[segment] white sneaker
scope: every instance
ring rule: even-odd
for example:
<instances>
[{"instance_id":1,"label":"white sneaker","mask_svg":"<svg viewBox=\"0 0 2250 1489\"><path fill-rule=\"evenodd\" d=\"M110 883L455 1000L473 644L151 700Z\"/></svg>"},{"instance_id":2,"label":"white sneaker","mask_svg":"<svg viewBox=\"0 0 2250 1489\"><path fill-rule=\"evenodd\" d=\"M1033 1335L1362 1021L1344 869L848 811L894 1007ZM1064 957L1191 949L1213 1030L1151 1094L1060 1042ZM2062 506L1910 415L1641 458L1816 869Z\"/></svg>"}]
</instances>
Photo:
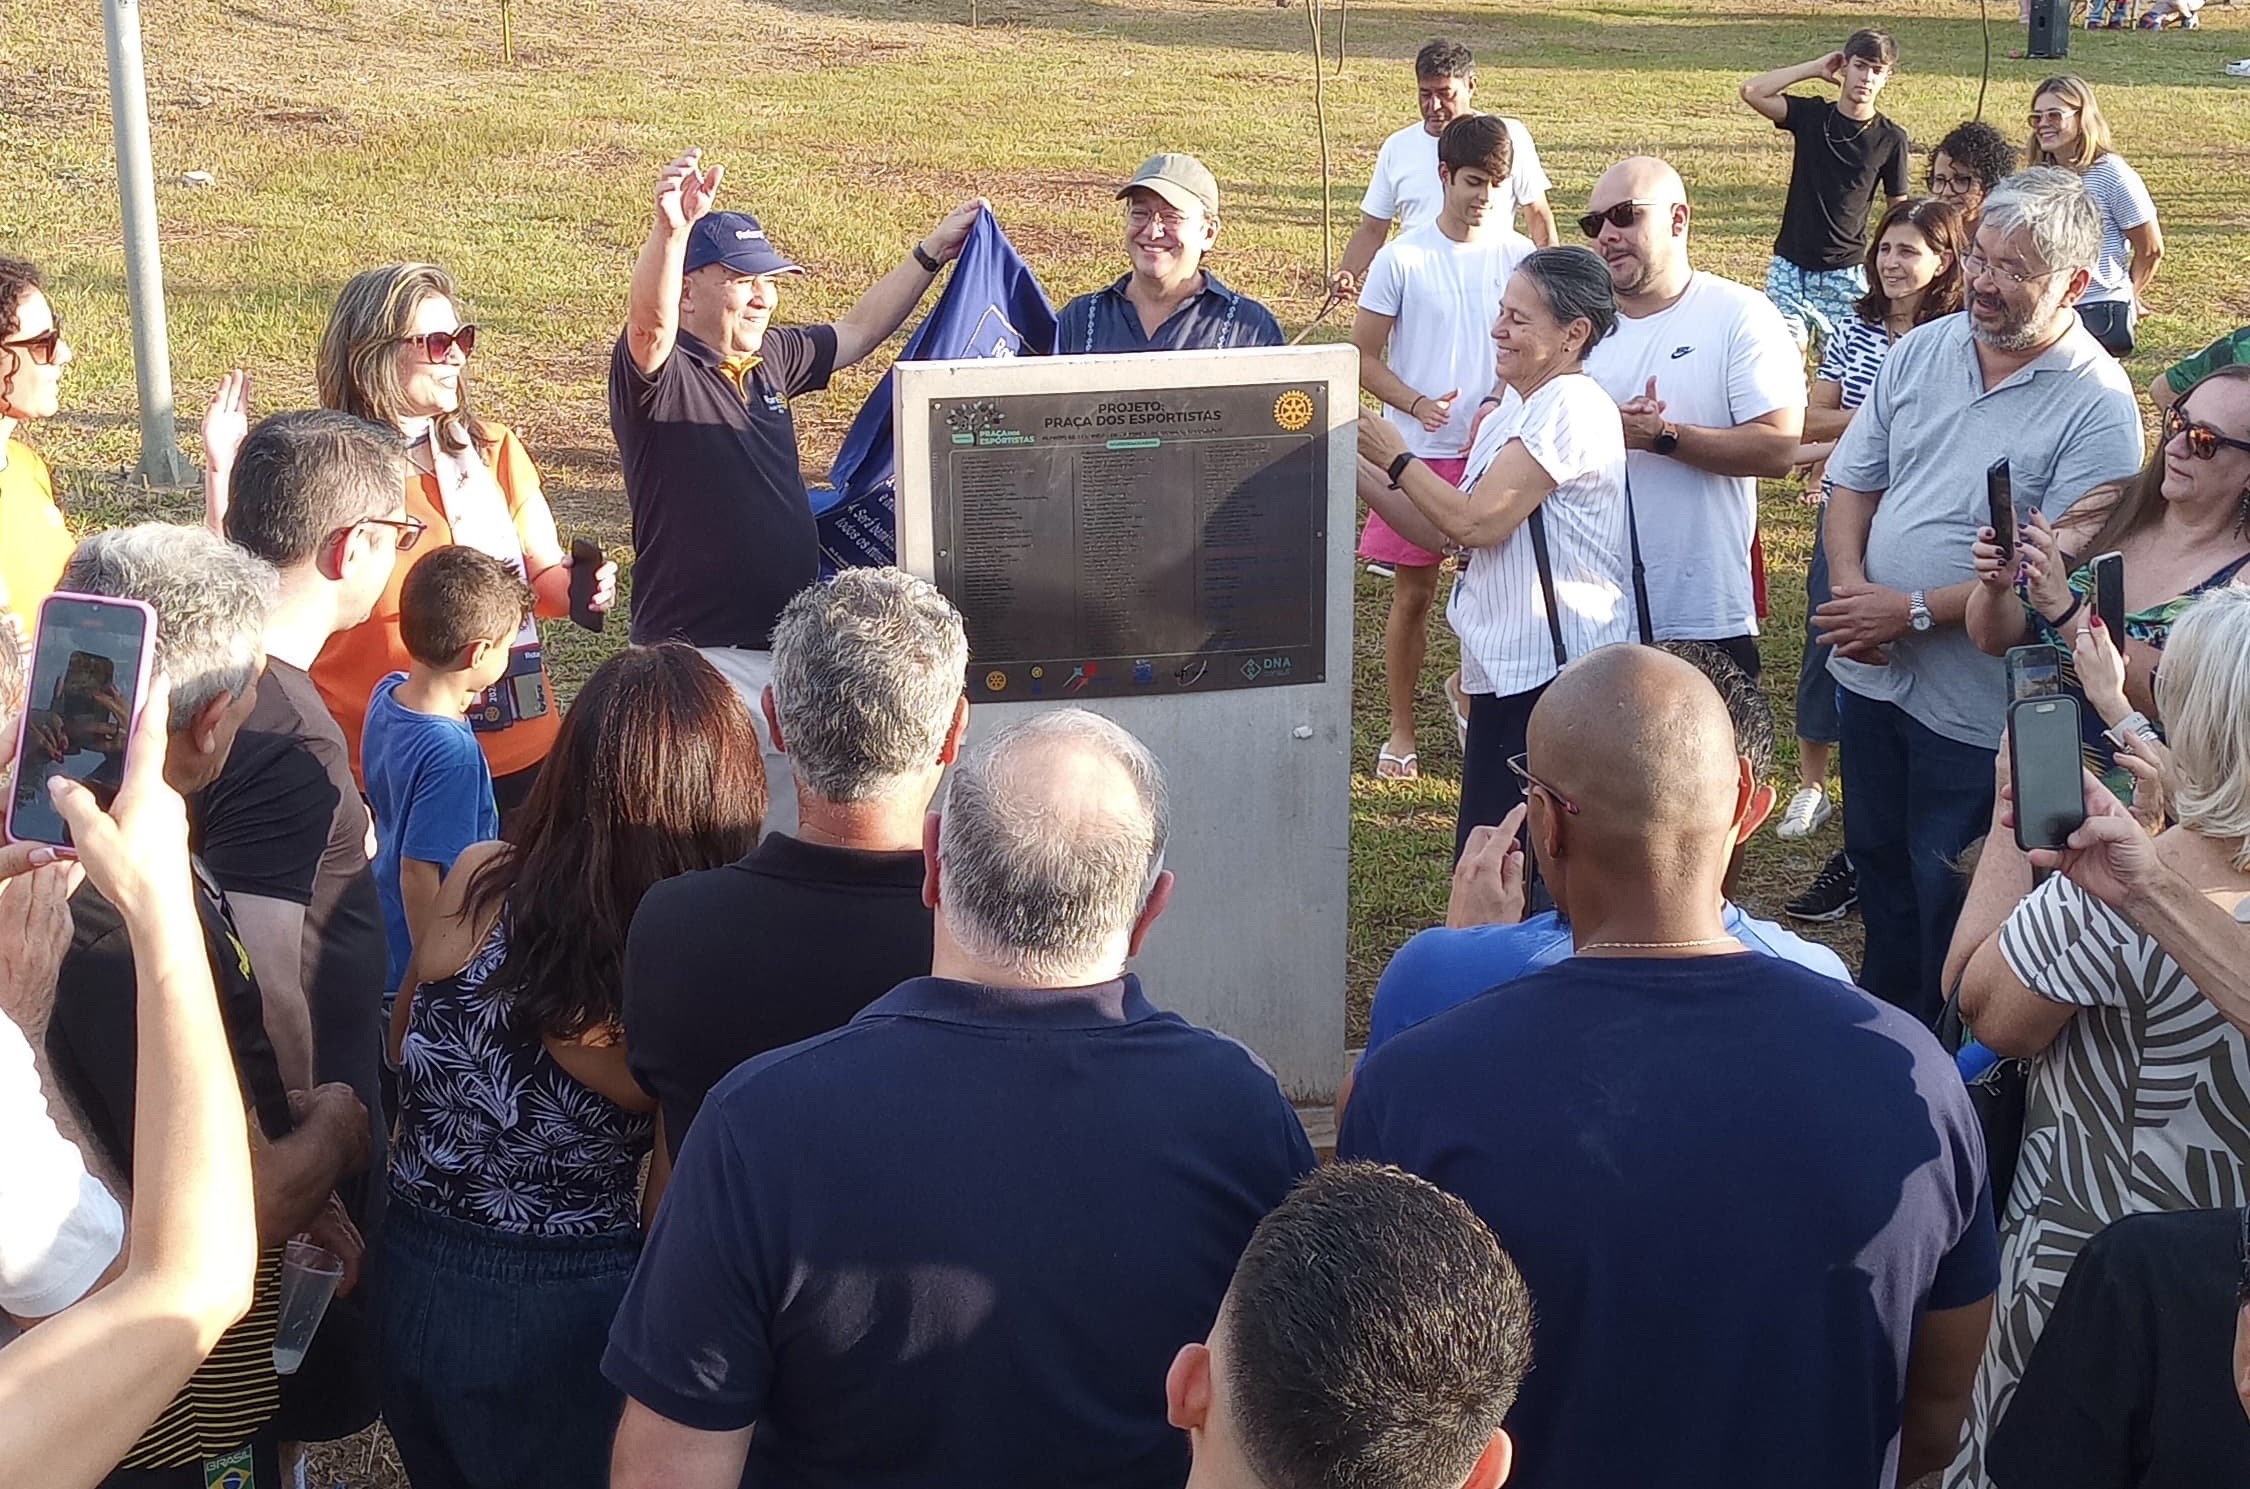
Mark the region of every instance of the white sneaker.
<instances>
[{"instance_id":1,"label":"white sneaker","mask_svg":"<svg viewBox=\"0 0 2250 1489\"><path fill-rule=\"evenodd\" d=\"M1783 839L1800 839L1811 835L1830 819L1833 811L1824 791L1818 787L1800 788L1792 797L1776 830L1776 835Z\"/></svg>"}]
</instances>

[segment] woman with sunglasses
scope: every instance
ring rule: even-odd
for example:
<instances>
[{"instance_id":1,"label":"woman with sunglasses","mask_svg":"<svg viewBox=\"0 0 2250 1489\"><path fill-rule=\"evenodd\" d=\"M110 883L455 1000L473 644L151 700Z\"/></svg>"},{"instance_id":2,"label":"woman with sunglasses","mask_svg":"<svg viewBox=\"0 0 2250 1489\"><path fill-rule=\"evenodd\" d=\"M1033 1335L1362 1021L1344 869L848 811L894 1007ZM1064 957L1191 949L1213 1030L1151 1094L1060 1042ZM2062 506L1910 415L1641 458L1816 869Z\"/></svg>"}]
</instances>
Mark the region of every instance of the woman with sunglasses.
<instances>
[{"instance_id":1,"label":"woman with sunglasses","mask_svg":"<svg viewBox=\"0 0 2250 1489\"><path fill-rule=\"evenodd\" d=\"M2206 376L2165 413L2164 440L2138 475L2125 485L2099 487L2071 507L2052 527L2036 511L2020 531L2018 559L2005 563L1988 527L1972 549L1979 585L1968 603L1966 629L1981 649L1997 657L2016 645L2053 644L2062 653L2064 685L2080 701L2089 758L2120 799L2132 800L2133 776L2116 761L2126 735L2144 730L2162 736L2152 683L2173 622L2200 594L2243 581L2250 558L2250 366L2229 366ZM2125 636L2095 635L2090 560L2113 551L2124 555Z\"/></svg>"},{"instance_id":2,"label":"woman with sunglasses","mask_svg":"<svg viewBox=\"0 0 2250 1489\"><path fill-rule=\"evenodd\" d=\"M0 641L26 653L40 602L53 588L75 545L54 499L50 472L41 457L15 437L21 424L57 413L61 375L73 358L36 266L22 259L0 256Z\"/></svg>"},{"instance_id":3,"label":"woman with sunglasses","mask_svg":"<svg viewBox=\"0 0 2250 1489\"><path fill-rule=\"evenodd\" d=\"M2031 132L2024 165L2053 165L2076 171L2101 214L2104 242L2089 286L2077 304L2078 314L2103 348L2121 359L2133 351L2135 326L2145 292L2165 251L2156 209L2139 173L2112 148L2110 129L2089 84L2073 74L2048 78L2037 87L2028 120Z\"/></svg>"},{"instance_id":4,"label":"woman with sunglasses","mask_svg":"<svg viewBox=\"0 0 2250 1489\"><path fill-rule=\"evenodd\" d=\"M414 563L443 545L463 543L487 552L516 568L537 593L539 616L568 615L571 566L530 456L510 429L472 414L465 375L479 329L460 320L454 280L435 264L394 264L362 272L348 283L334 306L317 353L321 405L399 429L409 442L412 467L405 490L409 527L400 532L399 561L369 620L333 638L312 669L313 679L349 742L355 776L368 701L381 678L410 668L400 629L400 593ZM506 677L471 715L493 777L496 800L504 816L522 803L557 734L559 715L545 671L536 621L529 621L516 639ZM208 516L223 517L224 475L245 418L246 382L236 373L222 383L206 425L206 449L214 476ZM604 612L614 603L615 565L604 564L596 578L593 607Z\"/></svg>"}]
</instances>

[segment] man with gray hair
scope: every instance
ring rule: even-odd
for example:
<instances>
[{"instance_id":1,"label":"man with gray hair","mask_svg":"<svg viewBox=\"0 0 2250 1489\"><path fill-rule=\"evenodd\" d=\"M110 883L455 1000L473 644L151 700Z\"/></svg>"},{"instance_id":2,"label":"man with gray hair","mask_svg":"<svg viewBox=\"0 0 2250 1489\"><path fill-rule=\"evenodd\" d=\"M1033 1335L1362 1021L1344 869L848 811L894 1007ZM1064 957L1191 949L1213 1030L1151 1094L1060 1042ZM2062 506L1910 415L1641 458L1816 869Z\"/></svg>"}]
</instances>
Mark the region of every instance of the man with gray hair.
<instances>
[{"instance_id":1,"label":"man with gray hair","mask_svg":"<svg viewBox=\"0 0 2250 1489\"><path fill-rule=\"evenodd\" d=\"M1153 757L1124 730L1087 712L1064 709L1022 718L964 756L924 837L925 901L936 913L932 975L904 982L840 1030L749 1061L715 1089L680 1160L612 1334L604 1371L629 1397L612 1456L612 1489L729 1489L746 1482L878 1482L897 1488L1041 1483L1177 1489L1189 1471L1186 1441L1167 1424L1162 1379L1181 1346L1207 1338L1234 1265L1259 1221L1315 1163L1309 1143L1271 1074L1239 1045L1154 1008L1125 966L1167 904L1165 785Z\"/></svg>"},{"instance_id":2,"label":"man with gray hair","mask_svg":"<svg viewBox=\"0 0 2250 1489\"><path fill-rule=\"evenodd\" d=\"M923 820L943 772L956 758L969 711L964 689L968 650L961 616L934 586L896 568L861 568L808 587L787 603L773 629L773 678L760 699L768 737L793 765L790 827L780 831L770 810L758 847L737 863L660 882L641 900L628 941L624 970L624 1007L630 1068L639 1084L660 1103L660 1135L674 1157L711 1088L746 1059L839 1028L879 996L931 966L931 915L921 896Z\"/></svg>"},{"instance_id":3,"label":"man with gray hair","mask_svg":"<svg viewBox=\"0 0 2250 1489\"><path fill-rule=\"evenodd\" d=\"M1866 990L1933 1023L1942 1008L1941 968L1964 889L1954 861L1990 820L1994 761L2008 702L2002 661L1981 652L1962 627L1975 580L1971 551L1984 517L1983 472L2005 458L2019 515L2055 517L2097 485L2133 476L2142 461L2142 430L2131 383L2073 313L2101 248L2100 213L2073 172L2042 166L2009 176L1986 198L1973 249L1966 257L1968 308L1915 329L1899 340L1828 465L1834 486L1823 529L1834 596L1812 616L1839 685L1847 853L1858 876L1867 947L1859 981Z\"/></svg>"},{"instance_id":4,"label":"man with gray hair","mask_svg":"<svg viewBox=\"0 0 2250 1489\"><path fill-rule=\"evenodd\" d=\"M280 1252L287 1239L304 1231L345 1258L347 1286L357 1278L359 1238L334 1201L334 1186L366 1163L370 1139L368 1111L347 1084L318 1085L293 1105L264 1026L263 996L224 895L199 858L193 887L235 1064L253 1115L254 1179L262 1253L257 1300L123 1462L118 1478L133 1485L206 1483L235 1463L256 1464L260 1482L278 1473L275 1419L281 1383L271 1363ZM94 535L79 544L58 585L63 590L141 600L157 613L156 665L172 682L164 779L185 797L204 790L220 776L244 721L256 703L265 629L277 596L273 568L203 529L153 523ZM117 910L88 882L72 897L73 941L60 970L47 1044L57 1081L84 1114L92 1165L114 1176L132 1172L137 1035L135 955Z\"/></svg>"}]
</instances>

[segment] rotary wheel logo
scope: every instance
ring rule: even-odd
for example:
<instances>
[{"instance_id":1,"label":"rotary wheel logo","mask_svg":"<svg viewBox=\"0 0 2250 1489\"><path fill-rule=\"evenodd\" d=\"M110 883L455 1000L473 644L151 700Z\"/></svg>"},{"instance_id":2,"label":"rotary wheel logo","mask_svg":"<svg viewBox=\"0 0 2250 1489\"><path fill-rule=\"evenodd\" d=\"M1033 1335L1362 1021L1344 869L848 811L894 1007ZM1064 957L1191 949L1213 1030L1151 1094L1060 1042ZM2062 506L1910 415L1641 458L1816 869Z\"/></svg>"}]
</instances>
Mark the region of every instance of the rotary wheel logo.
<instances>
[{"instance_id":1,"label":"rotary wheel logo","mask_svg":"<svg viewBox=\"0 0 2250 1489\"><path fill-rule=\"evenodd\" d=\"M1304 430L1311 423L1315 413L1315 405L1310 395L1302 390L1292 389L1282 394L1275 402L1273 413L1278 426L1292 433Z\"/></svg>"}]
</instances>

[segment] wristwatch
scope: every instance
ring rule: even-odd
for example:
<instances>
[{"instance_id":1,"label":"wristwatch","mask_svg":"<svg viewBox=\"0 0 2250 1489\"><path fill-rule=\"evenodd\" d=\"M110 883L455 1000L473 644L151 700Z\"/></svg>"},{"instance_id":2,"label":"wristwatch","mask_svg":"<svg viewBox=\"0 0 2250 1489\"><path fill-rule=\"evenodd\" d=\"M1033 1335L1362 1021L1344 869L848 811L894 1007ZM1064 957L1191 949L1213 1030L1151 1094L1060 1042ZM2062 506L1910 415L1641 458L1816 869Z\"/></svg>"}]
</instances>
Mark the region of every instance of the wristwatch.
<instances>
[{"instance_id":1,"label":"wristwatch","mask_svg":"<svg viewBox=\"0 0 2250 1489\"><path fill-rule=\"evenodd\" d=\"M1418 458L1411 452L1403 452L1390 462L1386 472L1390 489L1396 490L1400 489L1401 479L1408 464Z\"/></svg>"},{"instance_id":2,"label":"wristwatch","mask_svg":"<svg viewBox=\"0 0 2250 1489\"><path fill-rule=\"evenodd\" d=\"M934 275L942 270L942 262L931 255L924 249L920 242L916 242L912 249L912 256L924 271Z\"/></svg>"},{"instance_id":3,"label":"wristwatch","mask_svg":"<svg viewBox=\"0 0 2250 1489\"><path fill-rule=\"evenodd\" d=\"M1934 618L1926 603L1925 592L1917 589L1909 596L1910 608L1910 625L1915 632L1928 632L1934 628Z\"/></svg>"},{"instance_id":4,"label":"wristwatch","mask_svg":"<svg viewBox=\"0 0 2250 1489\"><path fill-rule=\"evenodd\" d=\"M1678 426L1665 422L1651 442L1651 452L1665 456L1671 456L1677 450L1680 440Z\"/></svg>"}]
</instances>

